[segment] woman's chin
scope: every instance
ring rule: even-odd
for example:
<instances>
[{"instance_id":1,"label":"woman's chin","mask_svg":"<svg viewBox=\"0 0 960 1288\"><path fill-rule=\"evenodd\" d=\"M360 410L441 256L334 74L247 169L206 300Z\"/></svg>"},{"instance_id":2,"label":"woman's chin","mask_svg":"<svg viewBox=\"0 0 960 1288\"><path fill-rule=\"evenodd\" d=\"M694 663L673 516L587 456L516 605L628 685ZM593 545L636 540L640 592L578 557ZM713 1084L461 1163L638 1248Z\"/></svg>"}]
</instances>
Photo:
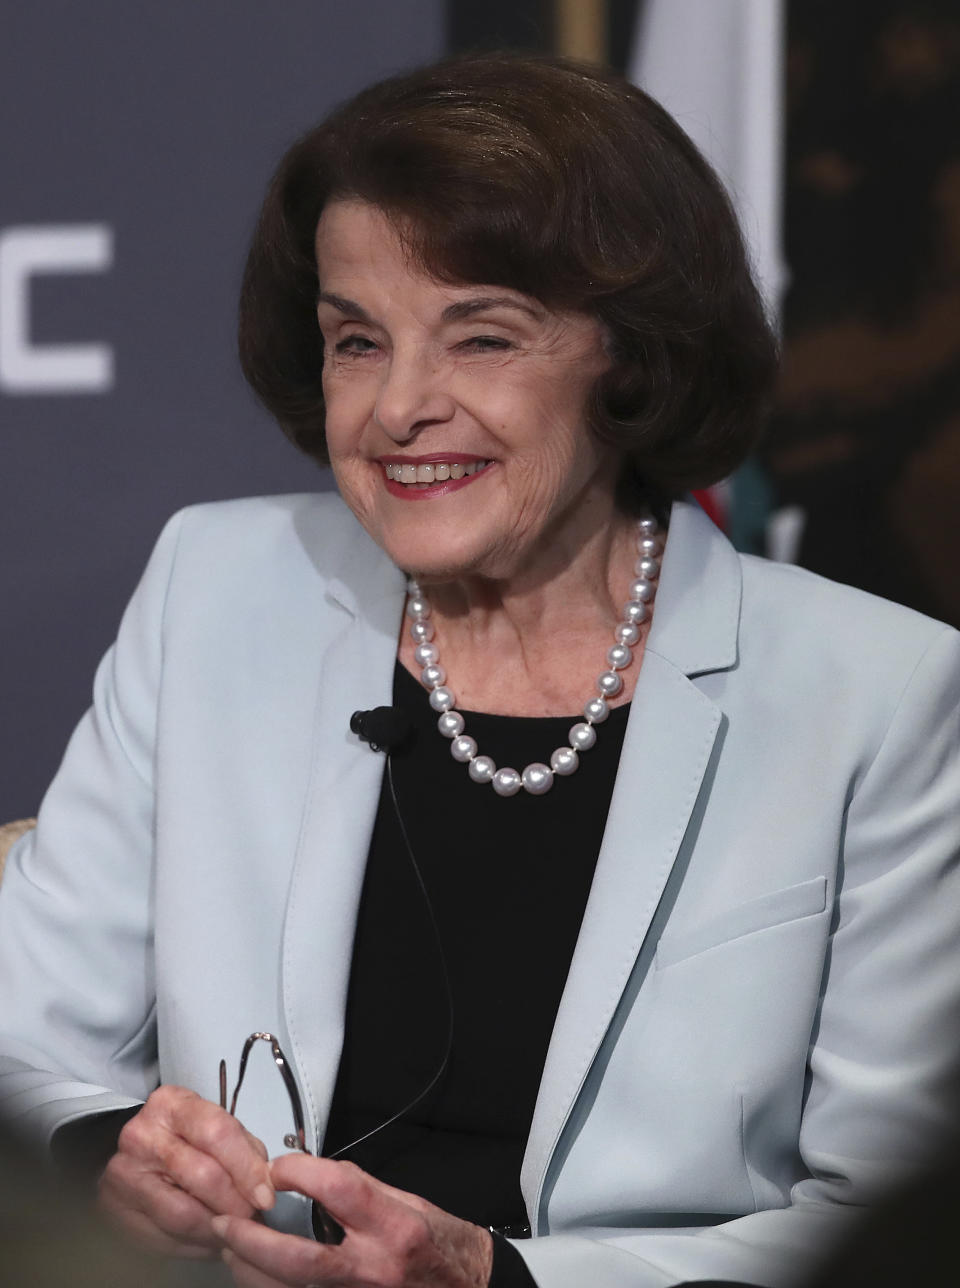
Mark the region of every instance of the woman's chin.
<instances>
[{"instance_id":1,"label":"woman's chin","mask_svg":"<svg viewBox=\"0 0 960 1288\"><path fill-rule=\"evenodd\" d=\"M501 552L497 555L486 546L466 541L451 542L439 540L432 542L397 542L387 547L387 552L396 564L411 576L424 584L450 582L472 577L500 578L506 571L506 562Z\"/></svg>"},{"instance_id":2,"label":"woman's chin","mask_svg":"<svg viewBox=\"0 0 960 1288\"><path fill-rule=\"evenodd\" d=\"M394 560L412 578L423 586L453 582L476 576L491 576L483 568L470 561L462 561L447 557L443 559L423 557L418 559Z\"/></svg>"}]
</instances>

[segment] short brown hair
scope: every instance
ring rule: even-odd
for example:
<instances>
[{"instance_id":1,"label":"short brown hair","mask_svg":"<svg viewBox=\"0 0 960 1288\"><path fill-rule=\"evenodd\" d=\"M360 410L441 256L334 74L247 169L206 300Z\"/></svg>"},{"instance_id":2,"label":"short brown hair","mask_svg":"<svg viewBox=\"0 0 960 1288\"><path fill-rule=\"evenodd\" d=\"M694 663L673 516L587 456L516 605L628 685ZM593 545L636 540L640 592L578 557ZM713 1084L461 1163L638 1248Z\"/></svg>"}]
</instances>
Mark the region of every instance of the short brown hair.
<instances>
[{"instance_id":1,"label":"short brown hair","mask_svg":"<svg viewBox=\"0 0 960 1288\"><path fill-rule=\"evenodd\" d=\"M453 59L384 81L358 94L297 142L283 158L266 197L247 261L241 297L239 353L247 380L295 444L322 463L326 461L314 236L323 207L336 197L367 200L392 217L417 262L439 281L506 286L536 298L548 308L586 311L606 325L614 363L595 388L591 427L624 453L622 502L628 506L642 485L669 496L722 479L743 459L754 443L768 405L776 368L776 346L748 266L736 218L720 181L675 121L649 96L613 74L566 60L505 54L478 54Z\"/></svg>"}]
</instances>

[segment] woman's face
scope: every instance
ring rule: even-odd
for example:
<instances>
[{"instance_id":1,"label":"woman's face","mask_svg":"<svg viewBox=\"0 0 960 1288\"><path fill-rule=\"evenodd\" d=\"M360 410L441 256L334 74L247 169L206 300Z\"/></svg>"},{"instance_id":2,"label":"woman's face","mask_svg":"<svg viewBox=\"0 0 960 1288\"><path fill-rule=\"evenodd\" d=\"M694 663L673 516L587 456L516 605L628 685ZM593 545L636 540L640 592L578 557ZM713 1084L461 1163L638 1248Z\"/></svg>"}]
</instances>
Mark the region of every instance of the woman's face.
<instances>
[{"instance_id":1,"label":"woman's face","mask_svg":"<svg viewBox=\"0 0 960 1288\"><path fill-rule=\"evenodd\" d=\"M501 287L440 284L413 265L383 212L357 200L339 200L326 207L317 229L316 248L320 284L319 319L324 341L323 379L328 449L340 492L366 529L400 567L433 579L477 575L504 579L575 550L588 532L612 517L616 459L586 428L585 408L592 385L608 365L599 322L581 313L553 313L531 298Z\"/></svg>"}]
</instances>

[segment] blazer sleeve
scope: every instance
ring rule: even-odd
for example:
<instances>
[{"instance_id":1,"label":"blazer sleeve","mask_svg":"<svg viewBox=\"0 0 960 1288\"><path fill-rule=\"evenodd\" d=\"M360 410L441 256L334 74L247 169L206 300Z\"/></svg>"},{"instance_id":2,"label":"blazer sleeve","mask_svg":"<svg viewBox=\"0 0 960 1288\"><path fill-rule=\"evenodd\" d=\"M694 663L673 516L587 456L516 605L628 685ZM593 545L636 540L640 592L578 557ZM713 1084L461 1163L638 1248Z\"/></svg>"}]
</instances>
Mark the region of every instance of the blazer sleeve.
<instances>
[{"instance_id":1,"label":"blazer sleeve","mask_svg":"<svg viewBox=\"0 0 960 1288\"><path fill-rule=\"evenodd\" d=\"M724 1279L781 1288L808 1280L815 1261L846 1235L850 1213L884 1195L893 1177L906 1179L940 1143L957 1138L960 999L960 635L946 627L931 642L907 680L878 750L852 779L831 939L810 1048L799 1148L804 1168L785 1208L761 1211L703 1229L590 1231L590 1237L564 1232L516 1244L541 1288L662 1288L689 1280ZM823 712L824 738L829 738L831 713Z\"/></svg>"},{"instance_id":2,"label":"blazer sleeve","mask_svg":"<svg viewBox=\"0 0 960 1288\"><path fill-rule=\"evenodd\" d=\"M157 1083L152 920L155 728L163 651L164 605L176 553L182 515L168 522L125 613L117 639L97 670L93 704L73 734L60 768L38 814L38 826L11 850L0 892L0 1115L45 1142L59 1126L88 1114L141 1104Z\"/></svg>"}]
</instances>

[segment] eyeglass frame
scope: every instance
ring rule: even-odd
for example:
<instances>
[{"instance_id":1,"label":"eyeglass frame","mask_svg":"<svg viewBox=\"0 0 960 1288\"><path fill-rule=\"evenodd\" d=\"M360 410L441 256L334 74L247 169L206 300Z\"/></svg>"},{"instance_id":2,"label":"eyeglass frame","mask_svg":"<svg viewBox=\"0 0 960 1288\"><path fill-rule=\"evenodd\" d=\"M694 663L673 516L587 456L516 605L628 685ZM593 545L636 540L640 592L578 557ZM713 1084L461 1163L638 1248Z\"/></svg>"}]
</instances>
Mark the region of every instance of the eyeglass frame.
<instances>
[{"instance_id":1,"label":"eyeglass frame","mask_svg":"<svg viewBox=\"0 0 960 1288\"><path fill-rule=\"evenodd\" d=\"M268 1032L258 1031L253 1033L246 1039L241 1053L237 1080L228 1108L227 1099L227 1074L226 1061L221 1059L219 1066L220 1107L236 1118L237 1099L244 1079L248 1059L253 1046L258 1040L269 1043L274 1062L281 1074L288 1094L294 1121L295 1131L284 1136L284 1145L291 1150L296 1150L312 1156L312 1152L306 1145L305 1122L300 1094L290 1065L276 1037ZM313 1222L316 1237L319 1243L339 1245L345 1237L345 1230L326 1210L320 1203L313 1200Z\"/></svg>"},{"instance_id":2,"label":"eyeglass frame","mask_svg":"<svg viewBox=\"0 0 960 1288\"><path fill-rule=\"evenodd\" d=\"M283 1137L284 1145L291 1150L297 1150L309 1154L313 1152L306 1145L305 1120L299 1090L288 1061L276 1037L268 1032L258 1031L251 1034L245 1041L240 1058L237 1081L228 1108L227 1101L227 1072L226 1061L221 1059L219 1066L220 1107L235 1117L238 1097L244 1078L250 1051L257 1041L269 1042L274 1061L281 1074L289 1097L295 1128L294 1133L288 1133Z\"/></svg>"}]
</instances>

